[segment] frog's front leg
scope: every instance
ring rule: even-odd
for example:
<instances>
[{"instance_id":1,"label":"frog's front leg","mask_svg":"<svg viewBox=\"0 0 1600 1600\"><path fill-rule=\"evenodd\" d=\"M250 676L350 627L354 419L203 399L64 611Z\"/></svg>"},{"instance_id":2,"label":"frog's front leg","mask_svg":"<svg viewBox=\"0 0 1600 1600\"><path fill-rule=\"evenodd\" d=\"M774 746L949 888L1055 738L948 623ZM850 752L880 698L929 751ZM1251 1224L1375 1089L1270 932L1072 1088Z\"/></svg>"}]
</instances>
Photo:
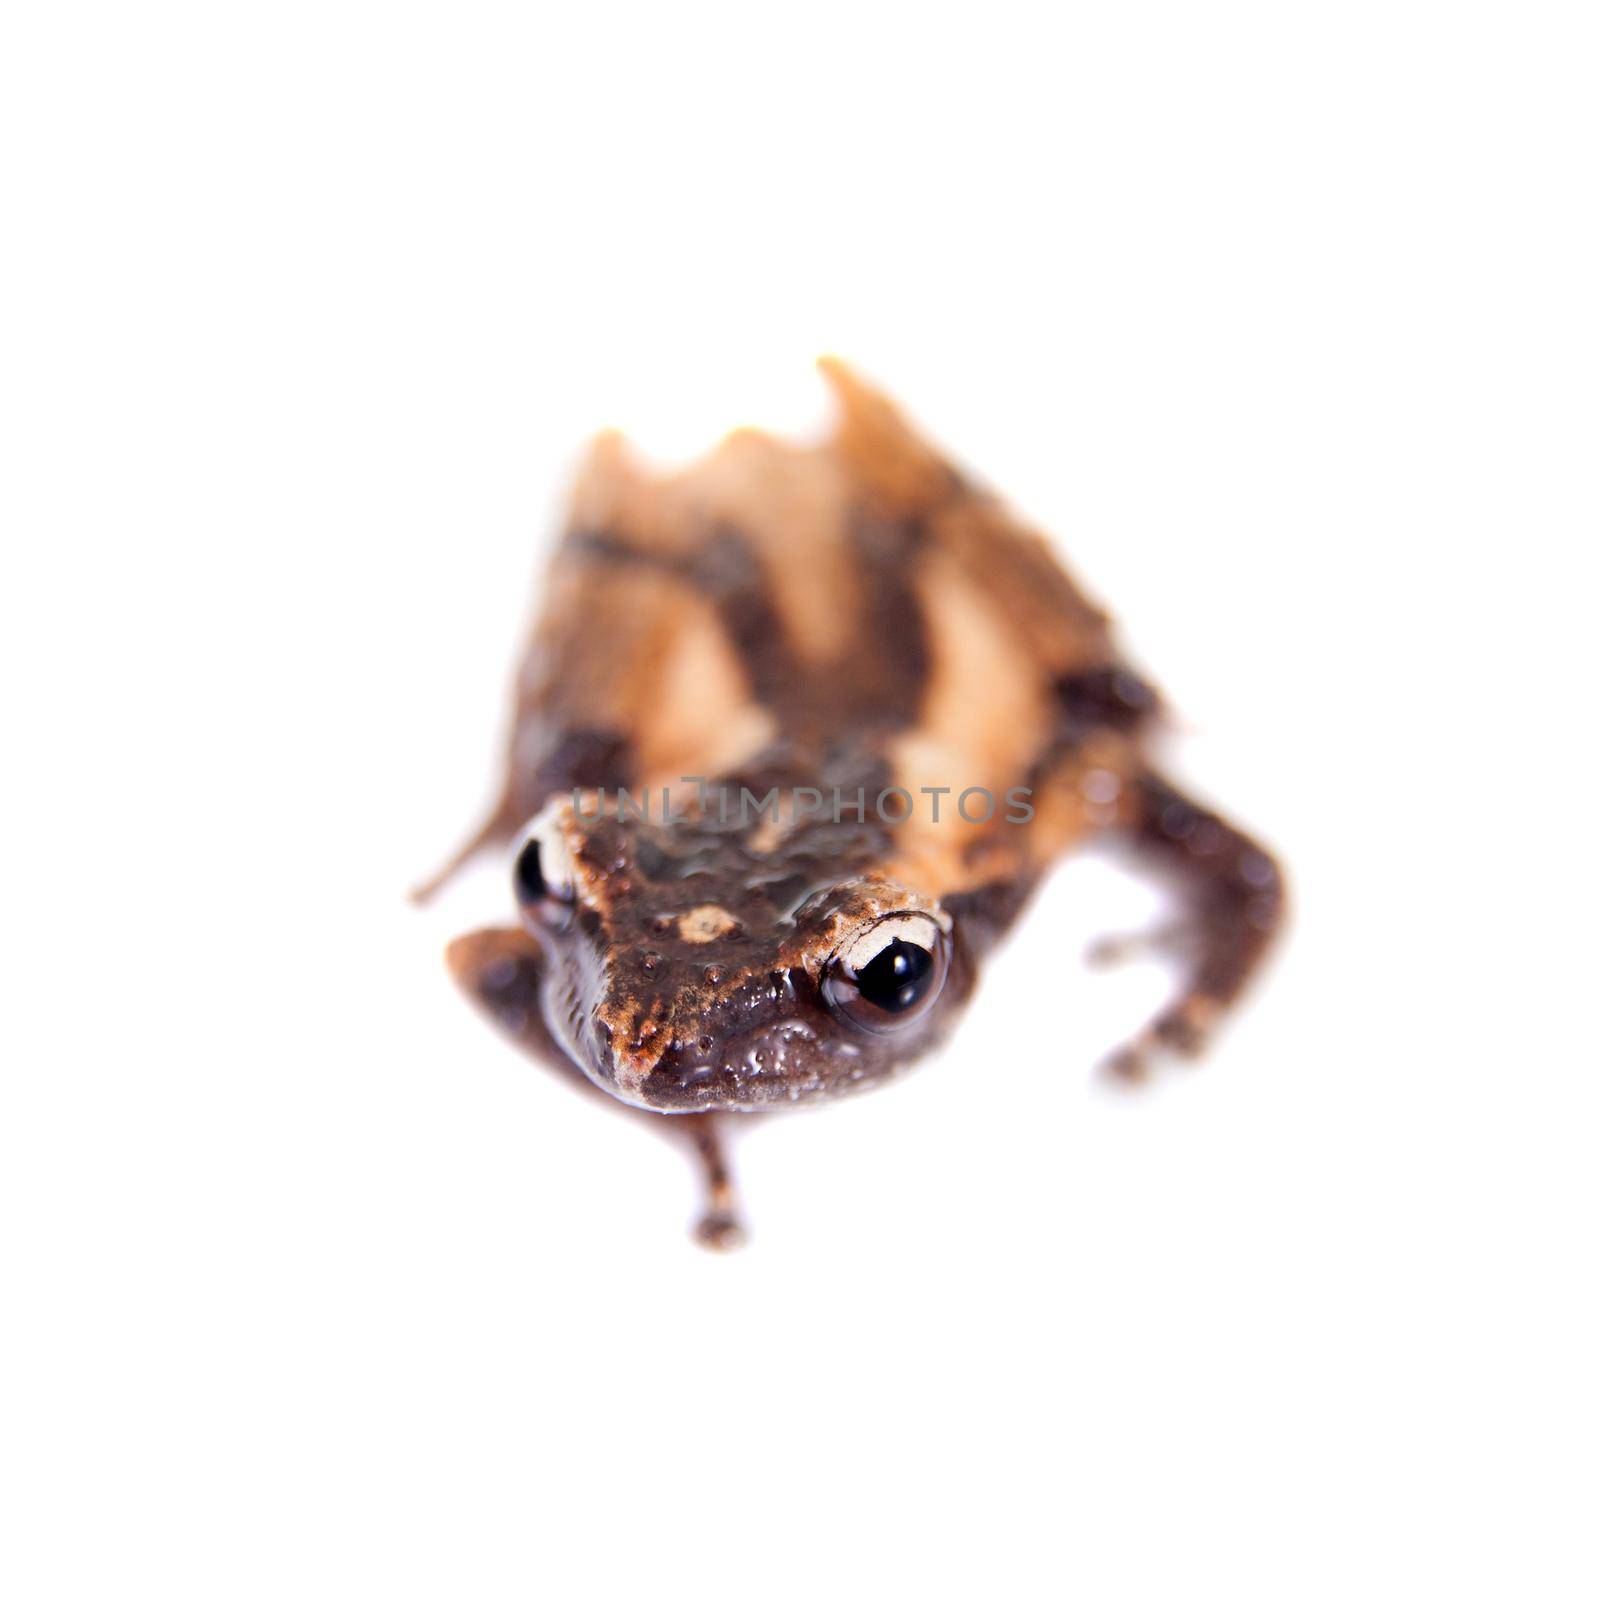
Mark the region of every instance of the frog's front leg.
<instances>
[{"instance_id":1,"label":"frog's front leg","mask_svg":"<svg viewBox=\"0 0 1600 1600\"><path fill-rule=\"evenodd\" d=\"M1133 845L1137 859L1174 885L1180 904L1176 924L1162 934L1162 942L1182 952L1185 970L1179 994L1133 1041L1115 1054L1108 1065L1119 1076L1136 1079L1145 1076L1152 1056L1164 1050L1191 1057L1203 1048L1217 1022L1240 995L1270 947L1284 917L1285 893L1281 871L1272 856L1252 839L1157 775L1146 769L1127 786L1118 828Z\"/></svg>"},{"instance_id":2,"label":"frog's front leg","mask_svg":"<svg viewBox=\"0 0 1600 1600\"><path fill-rule=\"evenodd\" d=\"M744 1232L716 1113L697 1113L671 1116L630 1110L591 1082L568 1056L546 1027L538 998L543 957L537 942L519 928L485 928L458 938L447 947L446 958L454 978L515 1042L615 1109L648 1120L658 1130L687 1140L701 1168L706 1194L705 1208L694 1229L696 1239L710 1248L728 1249L743 1242Z\"/></svg>"},{"instance_id":3,"label":"frog's front leg","mask_svg":"<svg viewBox=\"0 0 1600 1600\"><path fill-rule=\"evenodd\" d=\"M744 1242L745 1234L740 1217L736 1193L727 1161L720 1130L720 1119L716 1113L702 1111L674 1117L668 1120L685 1125L700 1163L706 1187L706 1206L693 1231L698 1242L712 1249L733 1249Z\"/></svg>"}]
</instances>

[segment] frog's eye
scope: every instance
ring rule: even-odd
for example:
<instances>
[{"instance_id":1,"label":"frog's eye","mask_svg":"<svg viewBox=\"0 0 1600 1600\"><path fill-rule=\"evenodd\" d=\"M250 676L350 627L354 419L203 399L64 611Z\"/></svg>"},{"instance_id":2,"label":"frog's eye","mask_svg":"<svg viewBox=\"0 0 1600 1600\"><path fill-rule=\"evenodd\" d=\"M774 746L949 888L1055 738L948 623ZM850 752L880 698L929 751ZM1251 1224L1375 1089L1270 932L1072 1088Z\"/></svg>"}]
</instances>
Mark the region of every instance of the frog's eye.
<instances>
[{"instance_id":1,"label":"frog's eye","mask_svg":"<svg viewBox=\"0 0 1600 1600\"><path fill-rule=\"evenodd\" d=\"M933 918L921 913L896 913L880 919L861 932L835 955L824 972L821 989L829 1005L851 1022L870 1031L888 1031L908 1024L928 1011L944 985L950 952L947 937Z\"/></svg>"},{"instance_id":2,"label":"frog's eye","mask_svg":"<svg viewBox=\"0 0 1600 1600\"><path fill-rule=\"evenodd\" d=\"M574 864L554 812L548 809L534 818L524 829L515 848L513 874L514 888L519 905L528 910L553 903L565 907L575 900L576 885Z\"/></svg>"}]
</instances>

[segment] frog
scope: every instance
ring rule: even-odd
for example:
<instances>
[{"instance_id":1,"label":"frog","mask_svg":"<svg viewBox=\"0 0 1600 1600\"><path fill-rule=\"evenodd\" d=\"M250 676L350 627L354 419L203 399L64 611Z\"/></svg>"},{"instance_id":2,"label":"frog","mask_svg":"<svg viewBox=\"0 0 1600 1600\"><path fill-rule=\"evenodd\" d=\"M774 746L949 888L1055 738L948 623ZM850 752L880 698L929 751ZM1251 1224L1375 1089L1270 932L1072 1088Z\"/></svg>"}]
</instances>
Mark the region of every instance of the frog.
<instances>
[{"instance_id":1,"label":"frog","mask_svg":"<svg viewBox=\"0 0 1600 1600\"><path fill-rule=\"evenodd\" d=\"M1053 868L1080 849L1109 846L1166 883L1174 912L1158 939L1179 966L1175 994L1105 1065L1118 1080L1145 1081L1159 1060L1199 1055L1260 968L1283 927L1286 882L1273 853L1168 777L1157 755L1171 724L1165 699L1125 655L1109 614L1085 594L1042 534L921 435L887 396L832 356L819 363L835 404L831 430L809 444L742 427L687 467L655 469L617 432L599 435L582 459L518 671L500 789L483 822L414 897L426 904L482 852L506 852L515 919L455 937L445 954L453 978L505 1035L597 1095L687 1142L702 1175L704 1200L692 1234L713 1249L742 1243L746 1231L724 1144L728 1121L846 1097L890 1082L949 1039L984 966Z\"/></svg>"}]
</instances>

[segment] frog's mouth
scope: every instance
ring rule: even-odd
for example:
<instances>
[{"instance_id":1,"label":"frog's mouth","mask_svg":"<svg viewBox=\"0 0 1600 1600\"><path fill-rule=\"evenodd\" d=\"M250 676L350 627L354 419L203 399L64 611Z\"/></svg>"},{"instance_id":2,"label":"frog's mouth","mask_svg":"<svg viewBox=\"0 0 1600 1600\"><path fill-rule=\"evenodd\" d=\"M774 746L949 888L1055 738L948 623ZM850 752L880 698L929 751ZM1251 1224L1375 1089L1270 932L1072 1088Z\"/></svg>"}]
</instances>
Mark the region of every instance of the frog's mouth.
<instances>
[{"instance_id":1,"label":"frog's mouth","mask_svg":"<svg viewBox=\"0 0 1600 1600\"><path fill-rule=\"evenodd\" d=\"M679 1112L718 1109L762 1109L797 1104L819 1096L839 1094L855 1084L863 1085L877 1075L860 1041L836 1036L802 1017L793 1017L764 1025L707 1048L705 1037L670 1044L638 1083L638 1103L656 1111Z\"/></svg>"},{"instance_id":2,"label":"frog's mouth","mask_svg":"<svg viewBox=\"0 0 1600 1600\"><path fill-rule=\"evenodd\" d=\"M606 986L606 959L579 939L551 950L541 1004L550 1033L596 1085L625 1103L659 1113L686 1113L709 1110L777 1108L863 1086L881 1074L871 1042L829 1017L820 995L803 973L777 972L750 979L708 1009L689 996L653 997L647 1008L631 1004Z\"/></svg>"}]
</instances>

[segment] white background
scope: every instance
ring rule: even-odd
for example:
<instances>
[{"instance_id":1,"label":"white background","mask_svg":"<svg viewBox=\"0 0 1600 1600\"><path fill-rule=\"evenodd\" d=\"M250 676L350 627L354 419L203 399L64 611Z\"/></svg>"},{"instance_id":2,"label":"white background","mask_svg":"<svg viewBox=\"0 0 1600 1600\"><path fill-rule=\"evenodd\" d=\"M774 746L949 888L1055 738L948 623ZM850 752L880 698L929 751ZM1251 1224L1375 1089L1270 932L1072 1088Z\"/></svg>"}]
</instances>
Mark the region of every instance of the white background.
<instances>
[{"instance_id":1,"label":"white background","mask_svg":"<svg viewBox=\"0 0 1600 1600\"><path fill-rule=\"evenodd\" d=\"M437 1596L941 1593L1102 1596L1595 1595L1597 1462L1594 570L1597 399L1596 40L1589 6L1451 3L917 7L56 4L9 6L1 44L5 744L0 1585L9 1596ZM695 1186L677 1150L515 1055L450 989L439 956L450 935L510 909L498 863L423 916L401 899L487 798L515 644L575 451L607 422L676 457L743 421L814 430L824 414L810 359L831 348L860 363L956 454L1049 530L1185 718L1177 769L1282 850L1297 912L1282 958L1206 1064L1118 1096L1091 1069L1164 993L1159 970L1086 971L1084 946L1151 913L1146 892L1088 864L1062 873L1003 952L952 1048L883 1096L751 1128L737 1147L754 1240L725 1260L685 1242Z\"/></svg>"}]
</instances>

